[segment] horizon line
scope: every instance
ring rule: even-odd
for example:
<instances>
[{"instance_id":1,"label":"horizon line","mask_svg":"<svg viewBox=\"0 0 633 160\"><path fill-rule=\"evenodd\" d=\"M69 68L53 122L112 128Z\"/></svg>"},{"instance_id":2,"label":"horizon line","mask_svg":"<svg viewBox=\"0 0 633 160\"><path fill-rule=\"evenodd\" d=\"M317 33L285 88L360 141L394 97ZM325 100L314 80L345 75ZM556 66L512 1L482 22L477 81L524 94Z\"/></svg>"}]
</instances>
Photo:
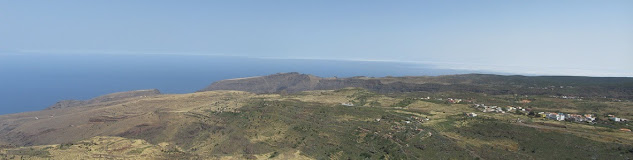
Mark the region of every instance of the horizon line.
<instances>
[{"instance_id":1,"label":"horizon line","mask_svg":"<svg viewBox=\"0 0 633 160\"><path fill-rule=\"evenodd\" d=\"M212 56L237 57L255 59L293 60L314 60L337 61L360 62L376 62L395 63L421 65L423 64L428 65L433 69L439 69L456 70L478 72L490 72L502 75L544 76L573 76L596 77L633 77L633 74L621 73L615 72L611 69L592 70L575 68L566 68L540 65L538 66L512 65L487 64L444 61L423 61L409 60L387 59L373 59L351 58L342 58L302 57L289 57L267 56L252 56L237 54L198 52L164 52L150 51L146 52L140 51L110 51L88 50L17 50L13 55L27 55L24 53L31 53L51 55L66 55L87 54L110 55L161 55L184 56ZM566 73L581 73L579 74L564 74ZM545 72L541 70L550 70ZM604 70L611 70L607 72Z\"/></svg>"}]
</instances>

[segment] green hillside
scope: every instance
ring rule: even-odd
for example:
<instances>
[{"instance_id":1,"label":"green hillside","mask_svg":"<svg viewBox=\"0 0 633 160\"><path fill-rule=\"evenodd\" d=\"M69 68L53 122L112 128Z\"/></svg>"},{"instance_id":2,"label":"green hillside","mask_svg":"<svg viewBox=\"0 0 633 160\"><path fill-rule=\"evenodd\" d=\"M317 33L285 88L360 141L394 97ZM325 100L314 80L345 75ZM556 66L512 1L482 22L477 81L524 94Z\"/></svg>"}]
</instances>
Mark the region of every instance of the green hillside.
<instances>
[{"instance_id":1,"label":"green hillside","mask_svg":"<svg viewBox=\"0 0 633 160\"><path fill-rule=\"evenodd\" d=\"M346 88L341 90L309 91L289 95L266 94L255 94L231 91L216 91L177 95L159 95L144 98L122 99L114 103L94 104L90 107L75 107L41 111L42 115L73 111L77 114L64 115L78 121L70 126L54 126L47 123L61 123L52 118L45 121L24 118L38 115L38 112L0 117L0 126L13 126L1 128L3 137L13 139L3 139L4 147L0 151L0 157L7 159L31 158L36 159L73 159L65 155L75 155L81 157L100 157L146 159L360 159L550 159L554 158L573 159L633 159L633 139L630 132L620 132L607 126L551 121L526 115L514 114L483 113L467 104L448 104L441 101L428 102L406 94L388 96L362 89ZM78 127L92 128L90 133L79 129L89 135L115 137L102 139L70 137L62 130L71 130ZM37 137L58 137L66 141L53 141ZM478 117L468 117L463 113L478 112ZM107 118L97 112L115 112ZM10 141L21 134L21 141ZM350 102L355 106L341 105ZM520 123L515 119L524 119ZM122 149L112 150L116 146Z\"/></svg>"}]
</instances>

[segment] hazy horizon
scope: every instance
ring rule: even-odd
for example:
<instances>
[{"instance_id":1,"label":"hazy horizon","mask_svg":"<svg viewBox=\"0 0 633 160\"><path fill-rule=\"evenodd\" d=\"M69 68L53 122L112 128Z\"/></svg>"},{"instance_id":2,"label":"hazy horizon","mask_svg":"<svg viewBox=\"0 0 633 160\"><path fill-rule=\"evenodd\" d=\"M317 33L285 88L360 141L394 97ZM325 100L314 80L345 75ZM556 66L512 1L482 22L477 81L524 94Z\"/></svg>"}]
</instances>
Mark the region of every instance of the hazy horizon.
<instances>
[{"instance_id":1,"label":"hazy horizon","mask_svg":"<svg viewBox=\"0 0 633 160\"><path fill-rule=\"evenodd\" d=\"M605 70L589 69L565 68L566 67L552 68L557 71L542 72L544 71L533 71L519 70L522 69L530 69L539 68L534 66L531 68L526 66L514 65L482 64L458 62L426 61L378 59L362 59L326 58L304 57L261 57L240 55L218 54L192 53L167 53L145 52L114 52L110 51L106 52L86 51L61 51L47 52L30 50L28 51L15 51L3 53L6 55L26 55L30 56L45 55L51 55L66 56L79 55L84 56L89 55L93 55L97 56L102 55L131 56L137 56L141 55L146 56L157 56L166 55L183 57L200 56L217 56L243 58L268 60L315 60L336 61L359 62L385 62L397 64L405 64L413 66L425 66L423 68L429 68L443 70L456 70L463 71L459 73L481 73L503 75L541 76L576 76L599 77L633 77L633 74L622 74L611 72L602 72ZM408 76L425 76L418 74L405 75ZM438 75L450 75L455 73L447 73L445 74L435 74ZM545 69L550 67L540 67L540 69ZM358 76L366 76L364 75L355 75ZM593 73L591 74L584 74L586 73Z\"/></svg>"},{"instance_id":2,"label":"hazy horizon","mask_svg":"<svg viewBox=\"0 0 633 160\"><path fill-rule=\"evenodd\" d=\"M190 0L184 1L162 0L32 0L26 1L0 0L0 159L552 159L553 155L559 159L633 159L633 42L633 0L403 0L395 1L373 0Z\"/></svg>"},{"instance_id":3,"label":"hazy horizon","mask_svg":"<svg viewBox=\"0 0 633 160\"><path fill-rule=\"evenodd\" d=\"M110 93L144 89L159 89L162 93L173 94L193 93L209 85L213 82L226 79L266 75L284 72L297 72L325 77L341 77L364 76L376 77L393 76L432 75L472 73L468 71L464 71L434 68L429 65L386 62L347 61L292 59L270 59L227 56L155 54L151 55L82 54L0 54L0 86L0 109L0 114L14 113L28 111L41 110L62 100L85 100Z\"/></svg>"},{"instance_id":4,"label":"hazy horizon","mask_svg":"<svg viewBox=\"0 0 633 160\"><path fill-rule=\"evenodd\" d=\"M14 109L3 113L34 110L42 108L64 99L86 99L108 93L139 89L158 88L167 93L183 93L192 92L218 80L285 72L298 72L320 76L414 76L483 73L506 75L555 76L633 77L633 9L633 1L567 1L502 1L498 0L472 1L314 1L189 1L185 2L167 1L85 1L71 0L49 1L14 1L0 0L0 64L1 84L3 99L0 105ZM32 96L41 97L36 101L27 101Z\"/></svg>"},{"instance_id":5,"label":"hazy horizon","mask_svg":"<svg viewBox=\"0 0 633 160\"><path fill-rule=\"evenodd\" d=\"M0 52L39 53L69 53L91 55L110 53L135 55L164 54L185 55L189 54L237 56L254 58L291 59L317 59L363 61L379 61L429 64L445 69L499 72L515 74L627 77L633 77L633 31L633 1L567 1L408 1L391 2L383 1L320 1L316 2L298 1L192 1L185 2L165 1L84 1L63 0L59 1L0 1L0 36Z\"/></svg>"}]
</instances>

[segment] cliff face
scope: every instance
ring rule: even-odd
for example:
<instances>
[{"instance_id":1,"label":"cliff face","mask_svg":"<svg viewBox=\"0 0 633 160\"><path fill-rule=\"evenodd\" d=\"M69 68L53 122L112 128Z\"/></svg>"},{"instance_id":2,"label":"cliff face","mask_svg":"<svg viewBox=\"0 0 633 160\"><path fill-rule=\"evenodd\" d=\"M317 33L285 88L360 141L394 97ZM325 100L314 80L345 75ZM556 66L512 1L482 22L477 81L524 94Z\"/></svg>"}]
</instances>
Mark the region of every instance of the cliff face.
<instances>
[{"instance_id":1,"label":"cliff face","mask_svg":"<svg viewBox=\"0 0 633 160\"><path fill-rule=\"evenodd\" d=\"M53 109L57 109L87 105L104 102L113 101L130 98L136 97L147 96L159 95L160 91L156 89L150 89L148 90L140 90L123 92L119 92L105 95L93 98L93 99L83 101L81 100L63 100L56 103L55 104L48 107L47 110Z\"/></svg>"}]
</instances>

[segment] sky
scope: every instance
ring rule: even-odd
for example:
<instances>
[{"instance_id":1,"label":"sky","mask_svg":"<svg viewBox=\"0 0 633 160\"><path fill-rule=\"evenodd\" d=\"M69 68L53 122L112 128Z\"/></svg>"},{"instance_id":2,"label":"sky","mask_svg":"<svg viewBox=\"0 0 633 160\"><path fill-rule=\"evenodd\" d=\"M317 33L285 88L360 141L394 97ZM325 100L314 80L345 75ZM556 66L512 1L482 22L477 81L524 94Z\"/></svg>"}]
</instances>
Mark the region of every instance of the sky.
<instances>
[{"instance_id":1,"label":"sky","mask_svg":"<svg viewBox=\"0 0 633 160\"><path fill-rule=\"evenodd\" d=\"M0 0L0 53L39 54L160 54L185 55L224 55L279 59L321 59L400 62L429 64L446 69L475 70L521 74L542 75L620 76L633 77L633 0L528 0L487 0L469 1L441 0L390 1L372 0L321 1L286 0L248 1L242 0L220 1L196 1L130 0L122 1L100 0L83 1L57 0L34 0L30 1Z\"/></svg>"}]
</instances>

